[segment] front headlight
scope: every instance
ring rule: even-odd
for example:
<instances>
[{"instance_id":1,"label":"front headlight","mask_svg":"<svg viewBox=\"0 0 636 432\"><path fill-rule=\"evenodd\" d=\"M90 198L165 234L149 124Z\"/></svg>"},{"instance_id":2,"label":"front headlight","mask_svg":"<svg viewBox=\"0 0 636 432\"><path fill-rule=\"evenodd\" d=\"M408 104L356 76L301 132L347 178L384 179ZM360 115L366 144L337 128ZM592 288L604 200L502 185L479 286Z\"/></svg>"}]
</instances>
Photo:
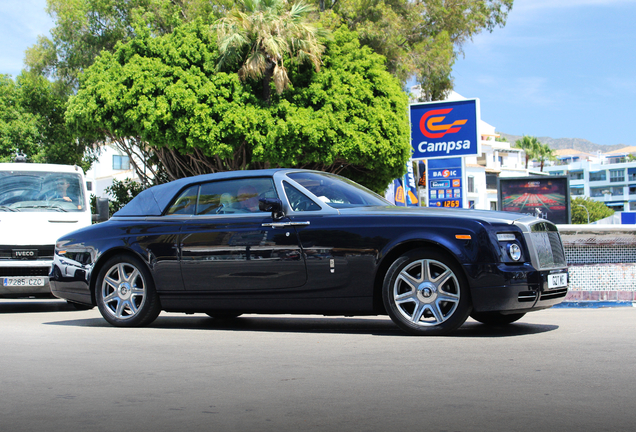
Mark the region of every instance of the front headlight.
<instances>
[{"instance_id":1,"label":"front headlight","mask_svg":"<svg viewBox=\"0 0 636 432\"><path fill-rule=\"evenodd\" d=\"M519 261L521 259L522 253L521 248L515 243L511 243L508 248L508 252L510 256L511 259L515 261Z\"/></svg>"}]
</instances>

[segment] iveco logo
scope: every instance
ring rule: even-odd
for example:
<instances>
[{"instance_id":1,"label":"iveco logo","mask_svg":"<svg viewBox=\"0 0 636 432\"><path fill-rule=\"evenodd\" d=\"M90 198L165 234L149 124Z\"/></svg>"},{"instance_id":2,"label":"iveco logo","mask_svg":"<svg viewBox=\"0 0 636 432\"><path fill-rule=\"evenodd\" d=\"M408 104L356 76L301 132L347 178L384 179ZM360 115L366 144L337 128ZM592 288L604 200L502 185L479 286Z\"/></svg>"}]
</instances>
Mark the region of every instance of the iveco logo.
<instances>
[{"instance_id":1,"label":"iveco logo","mask_svg":"<svg viewBox=\"0 0 636 432\"><path fill-rule=\"evenodd\" d=\"M26 259L33 258L37 257L37 251L35 250L13 250L13 257L16 258L21 258Z\"/></svg>"}]
</instances>

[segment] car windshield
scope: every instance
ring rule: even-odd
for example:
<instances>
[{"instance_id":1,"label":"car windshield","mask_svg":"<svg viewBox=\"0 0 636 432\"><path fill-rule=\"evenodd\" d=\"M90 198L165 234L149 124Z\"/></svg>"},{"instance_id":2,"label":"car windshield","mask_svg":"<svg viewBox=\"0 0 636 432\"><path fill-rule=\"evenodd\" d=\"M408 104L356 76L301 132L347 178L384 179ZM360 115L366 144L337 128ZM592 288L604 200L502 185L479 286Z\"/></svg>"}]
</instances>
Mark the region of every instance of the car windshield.
<instances>
[{"instance_id":1,"label":"car windshield","mask_svg":"<svg viewBox=\"0 0 636 432\"><path fill-rule=\"evenodd\" d=\"M66 173L23 171L0 171L0 211L9 212L38 211L65 212L72 212L85 211L85 201L83 189L81 185L81 178L78 174Z\"/></svg>"},{"instance_id":2,"label":"car windshield","mask_svg":"<svg viewBox=\"0 0 636 432\"><path fill-rule=\"evenodd\" d=\"M328 205L335 208L341 208L363 206L384 206L391 204L380 196L368 189L346 178L327 173L307 172L293 172L286 175L300 184Z\"/></svg>"}]
</instances>

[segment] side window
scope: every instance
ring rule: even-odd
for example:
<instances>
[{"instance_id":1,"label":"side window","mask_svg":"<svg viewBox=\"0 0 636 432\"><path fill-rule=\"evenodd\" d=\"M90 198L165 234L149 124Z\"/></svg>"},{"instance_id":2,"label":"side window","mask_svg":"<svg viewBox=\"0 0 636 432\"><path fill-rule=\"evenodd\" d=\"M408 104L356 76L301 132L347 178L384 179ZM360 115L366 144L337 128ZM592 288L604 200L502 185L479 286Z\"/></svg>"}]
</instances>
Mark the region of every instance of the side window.
<instances>
[{"instance_id":1,"label":"side window","mask_svg":"<svg viewBox=\"0 0 636 432\"><path fill-rule=\"evenodd\" d=\"M277 195L275 191L273 182L271 178L252 178L248 179L242 179L212 182L201 185L196 215L219 214L252 213L259 212L259 198L276 198Z\"/></svg>"},{"instance_id":2,"label":"side window","mask_svg":"<svg viewBox=\"0 0 636 432\"><path fill-rule=\"evenodd\" d=\"M301 192L286 182L283 182L284 189L288 199L290 206L293 211L316 211L321 210L321 207Z\"/></svg>"},{"instance_id":3,"label":"side window","mask_svg":"<svg viewBox=\"0 0 636 432\"><path fill-rule=\"evenodd\" d=\"M169 215L193 215L195 211L199 186L195 185L183 191L176 199L172 205L169 209L166 214Z\"/></svg>"}]
</instances>

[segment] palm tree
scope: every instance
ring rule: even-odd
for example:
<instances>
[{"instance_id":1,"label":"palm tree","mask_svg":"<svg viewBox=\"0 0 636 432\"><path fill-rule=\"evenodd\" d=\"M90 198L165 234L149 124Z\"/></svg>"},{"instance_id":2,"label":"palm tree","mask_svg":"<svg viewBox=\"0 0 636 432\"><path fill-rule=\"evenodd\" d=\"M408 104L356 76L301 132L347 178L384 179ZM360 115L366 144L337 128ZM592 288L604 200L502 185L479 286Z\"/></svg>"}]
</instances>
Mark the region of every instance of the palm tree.
<instances>
[{"instance_id":1,"label":"palm tree","mask_svg":"<svg viewBox=\"0 0 636 432\"><path fill-rule=\"evenodd\" d=\"M240 63L239 76L241 80L252 79L262 80L263 88L263 99L269 104L271 93L271 84L272 80L279 95L286 89L290 82L284 63L285 57L298 64L310 62L318 72L321 62L320 57L325 47L318 40L321 32L306 21L305 16L313 10L312 6L301 3L294 3L288 11L286 0L238 0L239 7L231 11L228 16L218 21L214 27L217 33L221 57L217 66L219 70Z\"/></svg>"},{"instance_id":2,"label":"palm tree","mask_svg":"<svg viewBox=\"0 0 636 432\"><path fill-rule=\"evenodd\" d=\"M545 161L554 160L557 158L556 157L553 151L547 144L543 144L539 143L539 147L537 152L535 156L540 162L540 170L543 171Z\"/></svg>"},{"instance_id":3,"label":"palm tree","mask_svg":"<svg viewBox=\"0 0 636 432\"><path fill-rule=\"evenodd\" d=\"M527 170L529 161L537 157L538 152L541 145L536 137L524 135L521 139L516 141L515 146L524 150L525 154L525 167Z\"/></svg>"}]
</instances>

